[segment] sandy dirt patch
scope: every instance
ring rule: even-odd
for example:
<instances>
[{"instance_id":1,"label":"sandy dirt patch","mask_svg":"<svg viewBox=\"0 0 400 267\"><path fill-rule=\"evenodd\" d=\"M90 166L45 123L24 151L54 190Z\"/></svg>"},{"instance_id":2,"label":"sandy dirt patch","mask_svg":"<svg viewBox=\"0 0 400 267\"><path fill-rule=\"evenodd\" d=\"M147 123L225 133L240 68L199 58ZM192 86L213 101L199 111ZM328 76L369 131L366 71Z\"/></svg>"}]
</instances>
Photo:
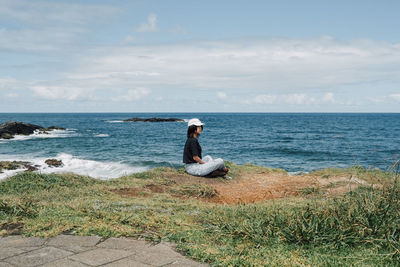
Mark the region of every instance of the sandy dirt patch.
<instances>
[{"instance_id":1,"label":"sandy dirt patch","mask_svg":"<svg viewBox=\"0 0 400 267\"><path fill-rule=\"evenodd\" d=\"M340 195L355 189L361 185L369 185L365 180L352 176L338 176L325 178L315 175L289 175L283 172L270 172L266 171L256 172L243 172L235 175L234 179L230 180L224 180L220 178L209 178L197 177L182 173L178 173L174 170L163 172L164 183L158 184L153 181L149 181L146 185L139 187L117 189L113 191L119 194L127 196L135 196L150 197L155 194L160 193L169 193L175 197L195 197L203 201L225 204L242 203L252 203L260 201L303 195L319 194L330 195ZM206 186L216 191L214 195L205 197L194 194L189 196L175 192L173 188L186 185L200 186Z\"/></svg>"},{"instance_id":2,"label":"sandy dirt patch","mask_svg":"<svg viewBox=\"0 0 400 267\"><path fill-rule=\"evenodd\" d=\"M324 178L312 175L301 175L295 176L280 172L262 172L260 173L244 173L235 176L234 180L227 180L197 177L184 174L176 176L171 175L168 179L172 179L176 184L205 184L215 189L219 193L215 197L204 199L206 201L229 204L234 203L252 203L265 200L295 196L302 194L307 194L310 192L318 192L322 194L333 195L343 194L355 189L361 185L368 185L367 181L351 176L343 176Z\"/></svg>"}]
</instances>

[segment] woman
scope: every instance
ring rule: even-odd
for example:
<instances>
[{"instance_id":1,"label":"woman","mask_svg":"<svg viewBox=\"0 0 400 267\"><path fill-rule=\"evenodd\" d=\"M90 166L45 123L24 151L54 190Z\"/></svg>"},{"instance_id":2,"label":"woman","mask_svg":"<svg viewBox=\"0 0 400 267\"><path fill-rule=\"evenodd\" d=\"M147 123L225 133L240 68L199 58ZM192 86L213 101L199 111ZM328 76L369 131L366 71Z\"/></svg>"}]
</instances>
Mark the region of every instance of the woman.
<instances>
[{"instance_id":1,"label":"woman","mask_svg":"<svg viewBox=\"0 0 400 267\"><path fill-rule=\"evenodd\" d=\"M192 175L199 176L210 176L208 177L224 176L229 170L226 168L223 160L219 158L214 160L211 156L206 156L202 159L202 150L197 138L199 137L203 130L203 124L198 118L192 118L188 123L187 138L184 149L183 157L183 161L185 164L186 172ZM230 179L230 177L227 178Z\"/></svg>"}]
</instances>

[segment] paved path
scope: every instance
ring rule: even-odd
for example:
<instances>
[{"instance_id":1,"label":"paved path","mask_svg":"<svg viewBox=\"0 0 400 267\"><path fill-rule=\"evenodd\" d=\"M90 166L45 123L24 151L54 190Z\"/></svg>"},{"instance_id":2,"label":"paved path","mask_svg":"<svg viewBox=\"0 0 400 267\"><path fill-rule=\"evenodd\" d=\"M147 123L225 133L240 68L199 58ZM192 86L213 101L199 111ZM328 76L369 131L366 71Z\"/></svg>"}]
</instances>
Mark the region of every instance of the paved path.
<instances>
[{"instance_id":1,"label":"paved path","mask_svg":"<svg viewBox=\"0 0 400 267\"><path fill-rule=\"evenodd\" d=\"M16 236L0 237L0 267L17 266L66 266L70 267L79 266L136 266L140 267L153 266L184 266L192 267L209 266L194 261L183 256L175 251L173 244L165 242L154 244L144 241L140 241L128 238L112 238L106 239L96 236L84 236L60 235L52 238L40 238L34 237L24 238L20 236Z\"/></svg>"}]
</instances>

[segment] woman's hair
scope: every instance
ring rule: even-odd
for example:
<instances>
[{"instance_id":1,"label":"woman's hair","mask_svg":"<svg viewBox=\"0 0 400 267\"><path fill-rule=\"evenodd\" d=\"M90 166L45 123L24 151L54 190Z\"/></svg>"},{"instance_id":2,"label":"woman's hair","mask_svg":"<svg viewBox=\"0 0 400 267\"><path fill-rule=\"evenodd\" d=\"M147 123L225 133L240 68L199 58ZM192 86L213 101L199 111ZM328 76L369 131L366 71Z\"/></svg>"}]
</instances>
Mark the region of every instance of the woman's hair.
<instances>
[{"instance_id":1,"label":"woman's hair","mask_svg":"<svg viewBox=\"0 0 400 267\"><path fill-rule=\"evenodd\" d=\"M196 131L198 126L194 125L192 125L188 127L187 134L187 138L193 137L193 135ZM199 126L202 127L203 129L203 126Z\"/></svg>"}]
</instances>

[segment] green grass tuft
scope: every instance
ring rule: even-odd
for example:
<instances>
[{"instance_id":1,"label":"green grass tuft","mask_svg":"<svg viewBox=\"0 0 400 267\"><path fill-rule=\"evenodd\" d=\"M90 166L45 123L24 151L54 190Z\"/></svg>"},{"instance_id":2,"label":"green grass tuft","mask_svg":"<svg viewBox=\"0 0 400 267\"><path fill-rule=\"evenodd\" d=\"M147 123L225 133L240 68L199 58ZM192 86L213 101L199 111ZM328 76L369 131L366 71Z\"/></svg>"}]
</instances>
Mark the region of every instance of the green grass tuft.
<instances>
[{"instance_id":1,"label":"green grass tuft","mask_svg":"<svg viewBox=\"0 0 400 267\"><path fill-rule=\"evenodd\" d=\"M73 174L57 175L59 174L40 174L32 172L24 172L16 175L12 177L8 178L0 183L0 193L5 194L19 194L36 192L44 190L50 190L54 189L58 187L77 188L84 186L88 186L101 183L101 181L89 177L85 177Z\"/></svg>"}]
</instances>

